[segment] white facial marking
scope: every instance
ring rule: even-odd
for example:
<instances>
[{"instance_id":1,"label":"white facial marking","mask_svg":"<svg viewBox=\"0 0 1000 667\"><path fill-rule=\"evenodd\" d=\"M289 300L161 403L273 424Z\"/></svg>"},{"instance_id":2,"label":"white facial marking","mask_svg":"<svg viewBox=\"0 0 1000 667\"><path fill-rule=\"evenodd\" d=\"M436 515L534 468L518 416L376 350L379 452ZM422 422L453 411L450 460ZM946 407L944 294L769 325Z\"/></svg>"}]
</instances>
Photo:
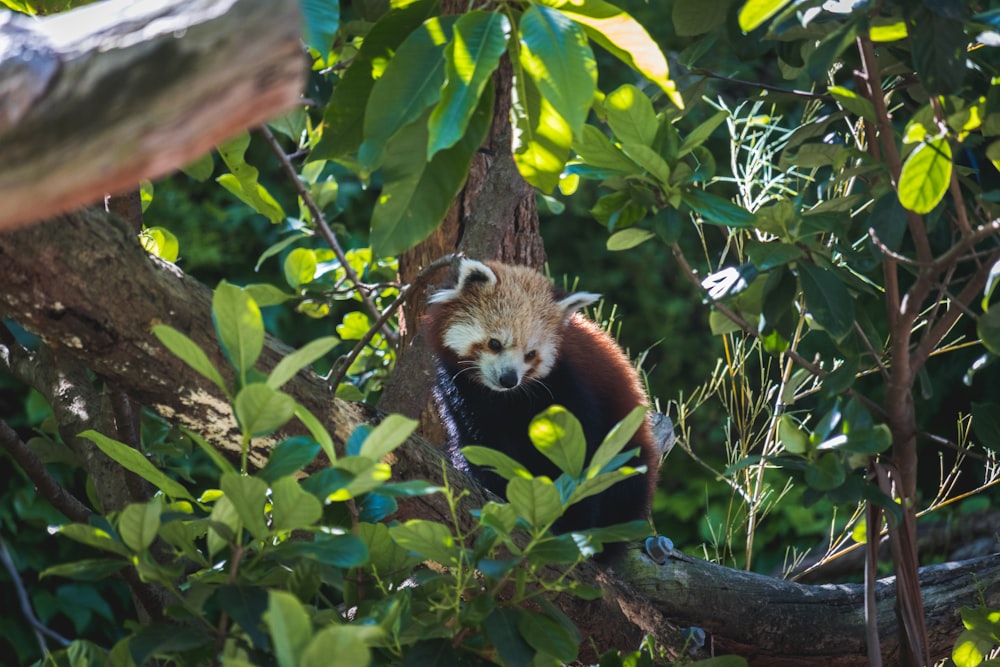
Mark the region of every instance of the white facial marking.
<instances>
[{"instance_id":1,"label":"white facial marking","mask_svg":"<svg viewBox=\"0 0 1000 667\"><path fill-rule=\"evenodd\" d=\"M448 327L444 334L444 344L458 355L464 357L469 355L473 347L483 341L488 339L487 334L477 322L457 322Z\"/></svg>"}]
</instances>

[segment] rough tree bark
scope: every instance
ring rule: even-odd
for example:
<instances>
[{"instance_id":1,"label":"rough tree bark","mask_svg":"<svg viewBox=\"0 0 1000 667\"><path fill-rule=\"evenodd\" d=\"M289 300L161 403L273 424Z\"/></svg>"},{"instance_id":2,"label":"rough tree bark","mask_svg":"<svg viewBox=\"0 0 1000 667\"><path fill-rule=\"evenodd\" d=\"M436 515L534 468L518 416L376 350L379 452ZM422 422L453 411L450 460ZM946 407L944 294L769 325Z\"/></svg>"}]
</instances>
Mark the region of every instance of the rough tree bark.
<instances>
[{"instance_id":1,"label":"rough tree bark","mask_svg":"<svg viewBox=\"0 0 1000 667\"><path fill-rule=\"evenodd\" d=\"M140 180L162 176L200 157L219 142L283 113L300 99L306 68L300 38L298 3L290 0L108 0L41 20L7 11L0 15L0 200L0 229L47 218L135 187Z\"/></svg>"},{"instance_id":2,"label":"rough tree bark","mask_svg":"<svg viewBox=\"0 0 1000 667\"><path fill-rule=\"evenodd\" d=\"M67 356L87 365L105 382L130 394L143 404L206 435L220 450L237 457L240 442L229 407L213 386L162 348L150 332L151 325L164 322L190 335L220 368L226 367L212 331L209 290L175 268L145 255L128 227L101 211L80 213L0 236L0 313L41 336L57 357ZM589 564L574 575L605 590L598 603L565 598L557 602L598 650L634 645L643 634L652 633L660 645L681 647L677 626L700 626L710 633L712 648L746 654L753 664L862 665L866 663L860 586L802 586L717 566L674 553L661 566L633 550L623 562L604 572ZM961 627L957 608L984 600L989 606L1000 606L1000 557L924 569L921 574L935 657L946 654ZM335 399L327 386L308 373L300 373L285 389L321 418L340 445L356 425L379 418L370 409ZM414 437L390 461L398 478L440 480L441 458L434 446ZM438 497L411 498L402 508L408 515L438 520L450 515ZM879 615L883 656L899 655L899 634L889 613ZM465 509L482 502L483 494L466 477L450 470L450 484L473 490ZM887 578L878 585L880 605L892 606L894 583ZM273 365L285 350L271 339L261 366ZM265 461L270 443L264 439L254 446L250 459L256 466ZM0 362L9 357L0 342Z\"/></svg>"}]
</instances>

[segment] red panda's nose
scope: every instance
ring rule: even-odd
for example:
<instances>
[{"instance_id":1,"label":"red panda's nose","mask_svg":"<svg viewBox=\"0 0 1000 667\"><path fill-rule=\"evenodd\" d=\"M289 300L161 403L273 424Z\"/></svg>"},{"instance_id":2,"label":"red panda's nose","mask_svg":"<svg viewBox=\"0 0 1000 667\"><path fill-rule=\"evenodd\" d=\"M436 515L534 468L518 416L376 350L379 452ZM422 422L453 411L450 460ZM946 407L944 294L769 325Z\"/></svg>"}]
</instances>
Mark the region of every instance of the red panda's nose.
<instances>
[{"instance_id":1,"label":"red panda's nose","mask_svg":"<svg viewBox=\"0 0 1000 667\"><path fill-rule=\"evenodd\" d=\"M518 377L516 372L513 368L508 368L502 372L499 378L499 384L506 389L510 389L516 387L518 384Z\"/></svg>"}]
</instances>

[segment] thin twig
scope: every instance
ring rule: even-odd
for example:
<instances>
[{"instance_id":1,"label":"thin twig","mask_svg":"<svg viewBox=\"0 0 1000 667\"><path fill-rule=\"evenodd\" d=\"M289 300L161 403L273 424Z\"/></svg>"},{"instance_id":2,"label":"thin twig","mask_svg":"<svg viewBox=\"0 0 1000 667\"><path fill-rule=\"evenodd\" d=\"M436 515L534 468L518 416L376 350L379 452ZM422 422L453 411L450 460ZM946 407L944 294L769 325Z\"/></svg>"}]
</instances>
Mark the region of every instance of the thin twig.
<instances>
[{"instance_id":1,"label":"thin twig","mask_svg":"<svg viewBox=\"0 0 1000 667\"><path fill-rule=\"evenodd\" d=\"M347 259L346 255L328 224L322 211L319 207L287 155L271 131L265 126L260 126L260 132L279 160L283 169L294 185L299 195L310 212L314 222L325 240L341 264L348 278L357 286L357 290L369 312L377 318L381 317L379 311L373 300ZM395 345L397 339L397 334L387 327L383 327L383 335Z\"/></svg>"},{"instance_id":2,"label":"thin twig","mask_svg":"<svg viewBox=\"0 0 1000 667\"><path fill-rule=\"evenodd\" d=\"M350 353L337 360L327 377L330 384L335 390L344 379L348 370L374 336L375 332L384 327L386 323L410 296L417 289L425 284L433 272L451 263L455 256L454 254L449 254L435 260L422 269L410 284L402 288L396 299L379 315L377 320L357 343Z\"/></svg>"},{"instance_id":3,"label":"thin twig","mask_svg":"<svg viewBox=\"0 0 1000 667\"><path fill-rule=\"evenodd\" d=\"M20 575L1 535L0 537L0 559L8 573L14 586L22 612L32 629L34 633L42 654L46 655L49 653L45 638L49 638L63 646L69 646L72 642L44 625L39 620L35 615Z\"/></svg>"}]
</instances>

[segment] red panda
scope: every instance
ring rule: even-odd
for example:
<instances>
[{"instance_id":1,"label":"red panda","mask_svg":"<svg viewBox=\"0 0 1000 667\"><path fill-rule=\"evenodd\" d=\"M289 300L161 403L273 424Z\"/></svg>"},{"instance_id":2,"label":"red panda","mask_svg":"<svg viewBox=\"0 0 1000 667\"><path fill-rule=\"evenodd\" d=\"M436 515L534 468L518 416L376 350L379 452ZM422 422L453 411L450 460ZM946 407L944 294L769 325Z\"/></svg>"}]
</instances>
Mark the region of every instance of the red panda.
<instances>
[{"instance_id":1,"label":"red panda","mask_svg":"<svg viewBox=\"0 0 1000 667\"><path fill-rule=\"evenodd\" d=\"M532 474L556 478L561 471L532 445L528 434L530 420L554 403L565 407L582 423L589 459L612 427L638 405L649 405L639 375L611 336L576 311L600 298L591 292L561 293L541 274L526 267L461 259L456 286L433 293L423 324L438 366L434 395L448 434L450 454L455 465L470 472L495 494L503 496L507 482L498 476L469 465L457 450L472 443L500 450L526 466ZM628 448L640 449L632 465L645 465L647 472L617 483L604 492L572 506L555 527L558 532L605 526L647 516L657 479L658 459L648 419L635 434Z\"/></svg>"}]
</instances>

